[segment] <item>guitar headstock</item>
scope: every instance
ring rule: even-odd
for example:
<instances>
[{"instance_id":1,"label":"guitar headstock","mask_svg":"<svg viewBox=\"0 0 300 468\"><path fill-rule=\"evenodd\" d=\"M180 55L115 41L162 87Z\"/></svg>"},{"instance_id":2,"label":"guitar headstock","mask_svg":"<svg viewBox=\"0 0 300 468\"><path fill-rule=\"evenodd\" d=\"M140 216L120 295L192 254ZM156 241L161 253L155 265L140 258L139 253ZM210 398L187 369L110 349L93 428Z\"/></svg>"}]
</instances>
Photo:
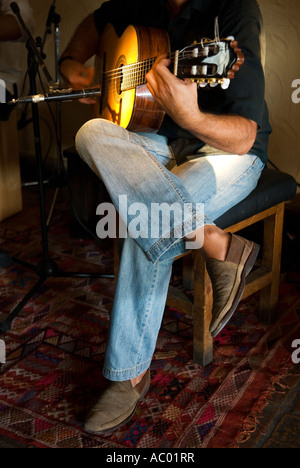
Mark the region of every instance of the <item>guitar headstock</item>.
<instances>
[{"instance_id":1,"label":"guitar headstock","mask_svg":"<svg viewBox=\"0 0 300 468\"><path fill-rule=\"evenodd\" d=\"M228 38L223 40L212 40L204 39L199 43L195 43L187 47L178 53L175 53L174 68L174 74L183 79L189 79L197 83L201 87L209 86L214 87L219 85L224 89L228 88L231 80L234 78L235 74L244 63L244 56L236 41L232 38Z\"/></svg>"}]
</instances>

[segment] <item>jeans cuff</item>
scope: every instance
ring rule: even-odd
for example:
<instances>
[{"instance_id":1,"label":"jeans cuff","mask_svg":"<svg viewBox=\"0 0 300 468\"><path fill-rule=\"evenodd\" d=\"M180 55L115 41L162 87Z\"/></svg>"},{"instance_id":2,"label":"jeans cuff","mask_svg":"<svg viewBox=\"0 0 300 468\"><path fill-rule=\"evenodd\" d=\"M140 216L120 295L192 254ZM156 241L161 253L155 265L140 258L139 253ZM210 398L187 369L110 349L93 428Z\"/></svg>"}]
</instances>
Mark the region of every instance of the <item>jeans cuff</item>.
<instances>
[{"instance_id":1,"label":"jeans cuff","mask_svg":"<svg viewBox=\"0 0 300 468\"><path fill-rule=\"evenodd\" d=\"M162 238L147 251L146 254L151 261L155 263L170 249L176 244L180 243L184 237L190 234L194 231L206 225L213 225L214 223L209 220L206 216L200 216L194 215L191 219L187 221L182 225L179 226L167 237ZM176 232L183 233L183 237L181 236L176 236Z\"/></svg>"},{"instance_id":2,"label":"jeans cuff","mask_svg":"<svg viewBox=\"0 0 300 468\"><path fill-rule=\"evenodd\" d=\"M120 382L129 380L133 379L137 377L150 368L150 367L152 360L151 358L150 360L144 363L143 363L131 368L122 370L113 370L108 367L109 366L104 365L103 372L104 377L111 381Z\"/></svg>"}]
</instances>

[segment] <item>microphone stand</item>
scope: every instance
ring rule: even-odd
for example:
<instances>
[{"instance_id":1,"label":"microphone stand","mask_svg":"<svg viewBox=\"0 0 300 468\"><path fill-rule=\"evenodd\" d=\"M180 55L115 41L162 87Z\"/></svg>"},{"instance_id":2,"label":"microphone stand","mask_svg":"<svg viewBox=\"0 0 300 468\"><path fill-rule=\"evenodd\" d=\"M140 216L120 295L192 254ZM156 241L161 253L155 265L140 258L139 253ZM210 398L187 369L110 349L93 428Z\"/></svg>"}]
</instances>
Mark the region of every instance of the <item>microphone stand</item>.
<instances>
[{"instance_id":1,"label":"microphone stand","mask_svg":"<svg viewBox=\"0 0 300 468\"><path fill-rule=\"evenodd\" d=\"M42 46L42 50L43 50L47 39L47 35L52 33L52 23L54 26L54 49L55 71L55 75L56 83L60 86L60 77L58 64L60 52L60 31L59 27L61 20L61 16L55 12L56 0L52 0L54 1L50 7L46 23ZM61 139L62 135L61 130L61 103L57 101L56 106L56 123L57 155L57 169L58 173L55 179L55 192L49 214L47 221L47 226L49 226L52 218L53 212L60 188L65 185L63 175L62 175L64 170L62 158L62 152Z\"/></svg>"},{"instance_id":2,"label":"microphone stand","mask_svg":"<svg viewBox=\"0 0 300 468\"><path fill-rule=\"evenodd\" d=\"M0 325L0 333L4 333L9 330L13 321L46 280L50 277L79 278L107 278L111 279L115 277L111 275L77 272L72 273L60 271L57 264L49 255L48 232L46 218L45 200L42 157L38 104L32 101L32 108L33 124L37 170L39 193L39 201L41 225L42 245L42 258L36 266L17 258L13 257L14 261L33 271L40 277L36 283L12 312ZM20 10L17 4L14 1L11 5L11 9L18 18L27 40L26 46L28 51L28 70L30 86L30 93L34 96L37 92L36 78L40 65L48 82L50 90L57 88L57 83L53 81L51 76L39 52L35 42L31 34L27 28L21 15Z\"/></svg>"}]
</instances>

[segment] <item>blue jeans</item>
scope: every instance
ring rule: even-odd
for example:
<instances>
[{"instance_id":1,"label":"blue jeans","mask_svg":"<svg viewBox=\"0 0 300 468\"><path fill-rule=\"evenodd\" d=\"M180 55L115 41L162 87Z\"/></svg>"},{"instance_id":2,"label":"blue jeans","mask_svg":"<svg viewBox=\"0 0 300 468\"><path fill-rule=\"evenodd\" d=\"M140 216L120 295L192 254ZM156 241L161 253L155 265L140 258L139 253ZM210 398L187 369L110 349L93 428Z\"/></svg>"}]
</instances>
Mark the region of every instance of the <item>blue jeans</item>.
<instances>
[{"instance_id":1,"label":"blue jeans","mask_svg":"<svg viewBox=\"0 0 300 468\"><path fill-rule=\"evenodd\" d=\"M149 207L153 203L181 204L189 207L183 218L174 216L171 221L169 232L162 232L160 238L142 237L134 240L129 234L124 240L119 273L111 318L110 333L103 372L105 377L113 381L123 381L135 378L150 366L163 316L174 258L185 250L184 237L194 231L195 225L213 225L215 220L250 194L256 187L264 165L260 159L253 155L238 156L234 155L197 155L190 157L186 163L178 166L164 136L153 134L133 133L105 120L97 119L87 122L79 131L76 138L77 150L82 158L104 183L114 204L118 209L119 195L128 196L128 207L133 203L142 203ZM200 216L194 206L198 203L204 204L204 217ZM182 232L179 240L177 233ZM149 219L144 219L147 226Z\"/></svg>"}]
</instances>

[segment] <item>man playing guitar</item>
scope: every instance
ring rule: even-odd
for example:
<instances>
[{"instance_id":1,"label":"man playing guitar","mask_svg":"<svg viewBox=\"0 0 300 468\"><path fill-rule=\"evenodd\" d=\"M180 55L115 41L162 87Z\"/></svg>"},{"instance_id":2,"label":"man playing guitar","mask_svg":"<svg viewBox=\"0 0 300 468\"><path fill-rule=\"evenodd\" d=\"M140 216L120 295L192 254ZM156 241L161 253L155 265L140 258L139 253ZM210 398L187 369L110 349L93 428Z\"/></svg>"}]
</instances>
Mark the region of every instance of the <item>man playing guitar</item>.
<instances>
[{"instance_id":1,"label":"man playing guitar","mask_svg":"<svg viewBox=\"0 0 300 468\"><path fill-rule=\"evenodd\" d=\"M255 188L267 160L267 148L270 129L264 95L264 77L261 61L260 46L261 16L256 0L109 0L82 22L60 60L60 73L74 89L89 87L94 79L94 69L85 66L86 61L98 52L106 26L113 23L117 37L121 37L129 25L157 28L168 32L171 51L181 50L195 41L206 46L205 38L220 34L215 26L217 17L221 39L234 36L245 57L245 62L227 89L217 86L199 86L196 82L176 76L170 69L170 58L165 54L160 55L146 75L147 88L165 115L157 133L150 133L131 131L106 119L92 119L81 128L76 139L77 150L82 158L104 182L113 202L118 210L122 211L118 203L121 195L127 195L129 205L139 202L149 208L154 203L177 204L192 207L183 220L174 217L169 231L156 238L146 236L136 239L129 235L124 241L121 261L111 320L110 332L103 375L112 382L86 418L85 429L92 434L104 434L114 431L132 418L139 402L150 388L150 366L165 307L173 260L184 251L186 240L195 239L194 248L200 248L206 260L214 292L213 316L210 330L213 337L218 335L232 317L242 296L246 277L253 267L259 248L256 244L240 237L227 234L216 226L214 221L249 195ZM194 208L196 203L204 204L204 218L200 220ZM179 228L183 232L180 240L175 234ZM151 219L145 218L142 223L151 225ZM197 246L201 232L204 240Z\"/></svg>"}]
</instances>

